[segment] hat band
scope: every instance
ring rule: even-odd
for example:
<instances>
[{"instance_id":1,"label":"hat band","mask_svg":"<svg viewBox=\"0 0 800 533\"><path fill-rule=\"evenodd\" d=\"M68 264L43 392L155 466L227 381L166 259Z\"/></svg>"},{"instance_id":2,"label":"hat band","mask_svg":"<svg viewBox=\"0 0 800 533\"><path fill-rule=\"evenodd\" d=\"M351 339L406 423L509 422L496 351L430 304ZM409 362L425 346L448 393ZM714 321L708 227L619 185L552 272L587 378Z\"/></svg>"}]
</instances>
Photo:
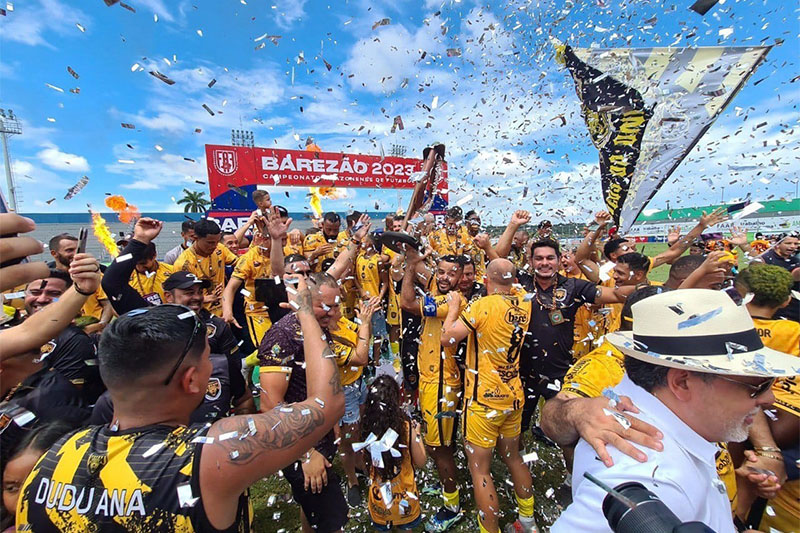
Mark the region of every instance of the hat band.
<instances>
[{"instance_id":1,"label":"hat band","mask_svg":"<svg viewBox=\"0 0 800 533\"><path fill-rule=\"evenodd\" d=\"M638 335L634 333L633 337L635 348L640 351L651 352L662 355L709 356L724 355L728 353L740 353L758 350L764 347L760 337L755 329L715 335L670 337ZM729 343L740 345L747 350L737 349L728 349Z\"/></svg>"}]
</instances>

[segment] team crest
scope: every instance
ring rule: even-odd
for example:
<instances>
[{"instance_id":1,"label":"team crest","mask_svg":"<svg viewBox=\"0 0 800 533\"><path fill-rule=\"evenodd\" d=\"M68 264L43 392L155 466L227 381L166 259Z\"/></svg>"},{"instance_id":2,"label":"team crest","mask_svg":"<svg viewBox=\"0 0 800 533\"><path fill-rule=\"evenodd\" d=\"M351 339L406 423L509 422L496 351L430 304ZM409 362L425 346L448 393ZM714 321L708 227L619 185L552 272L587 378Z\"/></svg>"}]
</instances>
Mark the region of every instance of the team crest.
<instances>
[{"instance_id":1,"label":"team crest","mask_svg":"<svg viewBox=\"0 0 800 533\"><path fill-rule=\"evenodd\" d=\"M215 325L212 323L207 323L207 336L209 339L213 338L215 334L217 329Z\"/></svg>"},{"instance_id":2,"label":"team crest","mask_svg":"<svg viewBox=\"0 0 800 533\"><path fill-rule=\"evenodd\" d=\"M554 293L554 298L559 301L563 301L566 297L567 293L566 289L562 288L557 288Z\"/></svg>"},{"instance_id":3,"label":"team crest","mask_svg":"<svg viewBox=\"0 0 800 533\"><path fill-rule=\"evenodd\" d=\"M207 385L207 390L205 395L205 399L209 401L214 401L220 398L221 394L221 383L219 378L210 378Z\"/></svg>"},{"instance_id":4,"label":"team crest","mask_svg":"<svg viewBox=\"0 0 800 533\"><path fill-rule=\"evenodd\" d=\"M87 460L87 469L90 475L94 475L98 473L105 465L107 461L107 456L103 454L99 454L89 453Z\"/></svg>"},{"instance_id":5,"label":"team crest","mask_svg":"<svg viewBox=\"0 0 800 533\"><path fill-rule=\"evenodd\" d=\"M233 175L238 169L238 159L236 151L232 150L226 150L214 150L213 155L214 168L221 174L227 176Z\"/></svg>"},{"instance_id":6,"label":"team crest","mask_svg":"<svg viewBox=\"0 0 800 533\"><path fill-rule=\"evenodd\" d=\"M55 349L57 345L55 341L53 340L44 345L40 349L40 356L38 362L42 361L52 353Z\"/></svg>"}]
</instances>

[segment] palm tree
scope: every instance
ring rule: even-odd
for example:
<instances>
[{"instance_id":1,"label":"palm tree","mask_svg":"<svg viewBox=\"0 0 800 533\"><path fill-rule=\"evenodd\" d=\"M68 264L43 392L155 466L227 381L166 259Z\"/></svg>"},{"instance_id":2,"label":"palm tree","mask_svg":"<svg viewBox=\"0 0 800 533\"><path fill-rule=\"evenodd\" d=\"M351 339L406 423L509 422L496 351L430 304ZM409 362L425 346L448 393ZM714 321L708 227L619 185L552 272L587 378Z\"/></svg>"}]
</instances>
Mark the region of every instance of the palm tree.
<instances>
[{"instance_id":1,"label":"palm tree","mask_svg":"<svg viewBox=\"0 0 800 533\"><path fill-rule=\"evenodd\" d=\"M184 212L198 213L207 211L207 207L211 202L204 197L206 191L190 191L184 188L184 197L176 202L179 204L185 204Z\"/></svg>"}]
</instances>

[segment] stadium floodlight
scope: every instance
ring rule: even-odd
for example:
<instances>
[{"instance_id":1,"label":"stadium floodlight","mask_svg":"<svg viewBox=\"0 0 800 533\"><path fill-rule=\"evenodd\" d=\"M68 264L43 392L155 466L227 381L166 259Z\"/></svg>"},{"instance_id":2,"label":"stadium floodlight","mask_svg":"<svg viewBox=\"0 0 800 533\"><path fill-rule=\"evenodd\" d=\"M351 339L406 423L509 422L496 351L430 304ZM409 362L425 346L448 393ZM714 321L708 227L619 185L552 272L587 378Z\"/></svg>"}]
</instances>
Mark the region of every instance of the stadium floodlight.
<instances>
[{"instance_id":1,"label":"stadium floodlight","mask_svg":"<svg viewBox=\"0 0 800 533\"><path fill-rule=\"evenodd\" d=\"M12 171L8 145L8 137L11 135L18 135L22 133L21 124L11 109L0 109L0 139L2 140L5 169L8 191L9 206L12 211L18 211L17 189Z\"/></svg>"}]
</instances>

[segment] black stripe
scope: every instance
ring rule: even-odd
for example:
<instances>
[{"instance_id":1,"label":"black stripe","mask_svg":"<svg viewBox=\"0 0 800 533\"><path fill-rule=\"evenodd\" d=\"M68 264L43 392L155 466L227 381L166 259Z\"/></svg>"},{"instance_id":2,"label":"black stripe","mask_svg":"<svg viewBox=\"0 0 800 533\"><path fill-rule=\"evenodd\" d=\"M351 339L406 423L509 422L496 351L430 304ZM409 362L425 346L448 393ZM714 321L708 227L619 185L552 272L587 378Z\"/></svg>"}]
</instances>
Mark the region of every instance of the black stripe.
<instances>
[{"instance_id":1,"label":"black stripe","mask_svg":"<svg viewBox=\"0 0 800 533\"><path fill-rule=\"evenodd\" d=\"M441 415L442 409L441 403L444 384L444 365L445 361L442 357L444 354L444 349L440 342L439 346L440 350L439 357L439 375L437 393L437 404L436 411L437 415ZM441 416L436 417L439 433L439 442L443 447L445 444L443 422L443 417Z\"/></svg>"},{"instance_id":2,"label":"black stripe","mask_svg":"<svg viewBox=\"0 0 800 533\"><path fill-rule=\"evenodd\" d=\"M477 393L479 372L479 355L478 346L477 331L473 329L471 332L473 342L475 362L475 370L473 382L473 400L477 401L478 397ZM466 390L465 392L465 399L466 397Z\"/></svg>"},{"instance_id":3,"label":"black stripe","mask_svg":"<svg viewBox=\"0 0 800 533\"><path fill-rule=\"evenodd\" d=\"M748 352L762 349L764 346L756 330L751 330L715 335L668 337L663 337L639 335L633 334L634 349L644 352L653 352L660 355L711 356L725 356L730 351L725 344L732 343L744 346ZM732 353L738 352L735 349Z\"/></svg>"}]
</instances>

